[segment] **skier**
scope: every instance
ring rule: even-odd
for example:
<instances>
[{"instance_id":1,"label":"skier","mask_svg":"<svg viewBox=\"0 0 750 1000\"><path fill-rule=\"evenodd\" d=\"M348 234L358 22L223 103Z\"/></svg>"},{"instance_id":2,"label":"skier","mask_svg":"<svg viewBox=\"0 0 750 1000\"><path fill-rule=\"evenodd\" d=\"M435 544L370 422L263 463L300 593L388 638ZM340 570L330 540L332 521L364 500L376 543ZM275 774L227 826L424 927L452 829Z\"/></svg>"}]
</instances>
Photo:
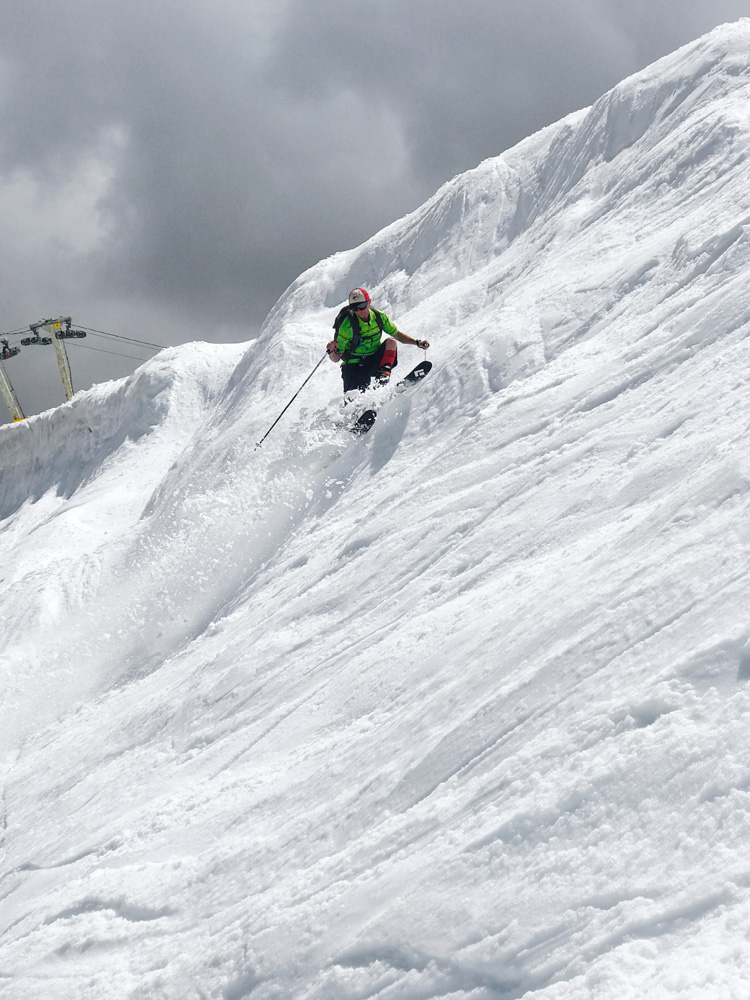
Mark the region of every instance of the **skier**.
<instances>
[{"instance_id":1,"label":"skier","mask_svg":"<svg viewBox=\"0 0 750 1000\"><path fill-rule=\"evenodd\" d=\"M344 393L354 390L364 391L369 386L372 379L376 378L378 385L387 385L392 370L397 364L397 341L404 344L413 345L425 350L429 348L429 342L415 339L399 331L388 316L372 307L369 293L363 288L355 288L349 293L348 304L340 312L334 324L335 338L327 344L327 354L332 362L341 364ZM381 334L387 334L386 339L381 343Z\"/></svg>"}]
</instances>

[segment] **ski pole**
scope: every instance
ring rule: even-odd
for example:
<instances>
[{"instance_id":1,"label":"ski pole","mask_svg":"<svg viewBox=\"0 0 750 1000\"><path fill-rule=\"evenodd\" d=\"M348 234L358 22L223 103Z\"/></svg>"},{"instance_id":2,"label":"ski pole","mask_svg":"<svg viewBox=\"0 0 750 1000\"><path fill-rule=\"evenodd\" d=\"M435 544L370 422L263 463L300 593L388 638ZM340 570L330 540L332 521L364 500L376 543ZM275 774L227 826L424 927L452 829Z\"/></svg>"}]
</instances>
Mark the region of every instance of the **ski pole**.
<instances>
[{"instance_id":1,"label":"ski pole","mask_svg":"<svg viewBox=\"0 0 750 1000\"><path fill-rule=\"evenodd\" d=\"M297 391L284 408L276 419L256 445L254 450L257 450L279 421L286 411L294 401L320 365L327 355L324 355L318 362L312 371L305 380Z\"/></svg>"}]
</instances>

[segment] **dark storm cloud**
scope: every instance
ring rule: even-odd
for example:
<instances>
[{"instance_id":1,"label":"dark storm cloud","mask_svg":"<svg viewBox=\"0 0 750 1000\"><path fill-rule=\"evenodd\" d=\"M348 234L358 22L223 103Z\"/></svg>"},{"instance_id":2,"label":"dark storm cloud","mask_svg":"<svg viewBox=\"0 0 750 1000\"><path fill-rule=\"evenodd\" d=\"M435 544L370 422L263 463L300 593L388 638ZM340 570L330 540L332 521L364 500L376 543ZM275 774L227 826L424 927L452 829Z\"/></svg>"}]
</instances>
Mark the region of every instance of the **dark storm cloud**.
<instances>
[{"instance_id":1,"label":"dark storm cloud","mask_svg":"<svg viewBox=\"0 0 750 1000\"><path fill-rule=\"evenodd\" d=\"M750 15L750 2L746 0L712 0L708 3L697 0L629 0L625 3L614 0L607 0L606 9L613 24L623 31L632 39L636 49L638 69L671 52L681 45L693 40L720 24L731 22Z\"/></svg>"},{"instance_id":2,"label":"dark storm cloud","mask_svg":"<svg viewBox=\"0 0 750 1000\"><path fill-rule=\"evenodd\" d=\"M383 0L376 5L359 0L134 0L124 6L95 0L12 1L4 3L0 55L0 205L6 244L0 249L2 330L63 310L115 332L136 322L144 340L249 336L290 281L323 256L356 244L418 204L444 181L571 111L589 104L620 79L720 23L750 14L750 0L565 0Z\"/></svg>"},{"instance_id":3,"label":"dark storm cloud","mask_svg":"<svg viewBox=\"0 0 750 1000\"><path fill-rule=\"evenodd\" d=\"M430 188L486 156L495 155L537 129L590 102L635 64L635 49L624 34L616 30L598 4L569 1L563 6L544 0L527 0L522 4L480 0L465 4L447 0L433 0L428 4L404 4L396 0L380 2L376 19L372 17L370 4L357 0L347 5L347 18L337 19L338 0L320 0L314 12L307 7L289 26L284 48L292 54L307 84L322 96L344 88L360 93L375 106L383 103L396 110L407 140L411 162L421 182ZM362 44L349 47L350 40L359 34Z\"/></svg>"},{"instance_id":4,"label":"dark storm cloud","mask_svg":"<svg viewBox=\"0 0 750 1000\"><path fill-rule=\"evenodd\" d=\"M100 286L117 295L135 294L196 309L207 322L223 316L259 322L285 285L303 268L347 239L359 239L417 202L424 188L411 182L402 157L368 165L350 149L349 120L363 105L341 94L310 101L290 54L281 45L279 5L169 4L133 3L121 10L93 3L31 8L26 17L14 16L2 41L4 69L12 84L5 103L7 123L2 140L2 173L28 169L44 187L55 186L115 128L122 137L112 189L101 205L109 237L86 264ZM397 118L384 106L380 116L372 109L368 120L390 152L398 146ZM296 76L297 87L286 86Z\"/></svg>"}]
</instances>

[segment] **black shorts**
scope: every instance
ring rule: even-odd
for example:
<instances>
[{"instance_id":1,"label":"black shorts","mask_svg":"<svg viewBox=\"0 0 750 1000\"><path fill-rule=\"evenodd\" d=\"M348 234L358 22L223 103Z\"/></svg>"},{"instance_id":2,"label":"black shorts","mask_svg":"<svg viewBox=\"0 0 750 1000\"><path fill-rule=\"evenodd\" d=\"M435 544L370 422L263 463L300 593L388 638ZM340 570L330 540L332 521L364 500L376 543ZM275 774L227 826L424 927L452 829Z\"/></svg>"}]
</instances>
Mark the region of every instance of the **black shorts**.
<instances>
[{"instance_id":1,"label":"black shorts","mask_svg":"<svg viewBox=\"0 0 750 1000\"><path fill-rule=\"evenodd\" d=\"M344 393L357 389L364 391L369 385L372 378L376 376L380 368L385 350L385 342L371 355L366 356L356 363L346 363L341 366ZM397 360L393 366L397 365Z\"/></svg>"}]
</instances>

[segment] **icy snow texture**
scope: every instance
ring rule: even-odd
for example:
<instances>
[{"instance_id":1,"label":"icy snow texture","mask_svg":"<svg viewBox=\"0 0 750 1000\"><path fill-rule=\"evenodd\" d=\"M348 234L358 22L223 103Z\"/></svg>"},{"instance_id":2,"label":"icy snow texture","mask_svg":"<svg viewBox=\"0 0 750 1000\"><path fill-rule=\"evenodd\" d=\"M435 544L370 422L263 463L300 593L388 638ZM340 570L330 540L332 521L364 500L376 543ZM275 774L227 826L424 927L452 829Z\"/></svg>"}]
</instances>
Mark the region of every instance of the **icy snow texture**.
<instances>
[{"instance_id":1,"label":"icy snow texture","mask_svg":"<svg viewBox=\"0 0 750 1000\"><path fill-rule=\"evenodd\" d=\"M57 410L0 431L3 742L5 749L0 996L20 1000L240 1000L336 998L518 1000L750 997L749 721L750 373L750 21L724 27L625 82L594 105L449 183L419 211L302 275L272 311L261 338L243 353L198 345L162 354L127 381L86 392ZM425 384L386 403L371 434L357 441L338 427L339 373L326 363L260 450L254 445L321 355L337 305L360 283L406 332L432 340L433 373ZM400 373L420 354L402 346Z\"/></svg>"}]
</instances>

